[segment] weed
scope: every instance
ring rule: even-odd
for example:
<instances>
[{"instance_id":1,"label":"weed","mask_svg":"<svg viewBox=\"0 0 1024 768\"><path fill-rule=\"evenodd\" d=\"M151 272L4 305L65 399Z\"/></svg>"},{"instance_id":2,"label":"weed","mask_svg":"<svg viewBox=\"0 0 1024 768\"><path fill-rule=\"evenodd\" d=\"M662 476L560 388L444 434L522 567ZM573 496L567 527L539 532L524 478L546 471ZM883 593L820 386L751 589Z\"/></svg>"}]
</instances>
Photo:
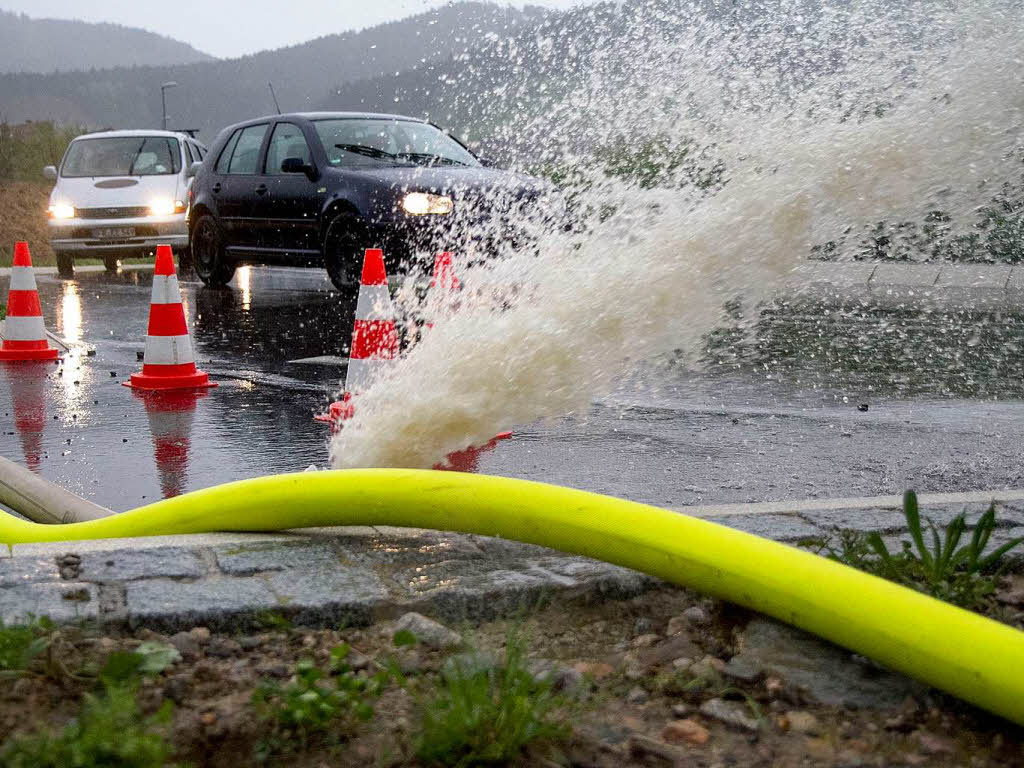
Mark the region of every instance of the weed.
<instances>
[{"instance_id":1,"label":"weed","mask_svg":"<svg viewBox=\"0 0 1024 768\"><path fill-rule=\"evenodd\" d=\"M266 630L287 632L294 627L293 622L285 616L278 612L274 611L263 611L255 617L255 621L260 628Z\"/></svg>"},{"instance_id":2,"label":"weed","mask_svg":"<svg viewBox=\"0 0 1024 768\"><path fill-rule=\"evenodd\" d=\"M545 748L567 739L571 732L567 717L568 701L554 691L550 681L535 679L527 667L524 642L513 634L508 640L503 664L482 663L470 657L456 657L447 664L440 675L439 688L434 697L420 703L420 726L415 745L416 756L426 765L456 766L503 765L521 756L529 748Z\"/></svg>"},{"instance_id":3,"label":"weed","mask_svg":"<svg viewBox=\"0 0 1024 768\"><path fill-rule=\"evenodd\" d=\"M985 552L996 525L995 504L991 504L975 526L969 540L962 544L967 528L965 512L958 515L945 527L942 536L932 520L926 520L931 542L927 544L916 495L912 490L904 495L903 510L911 540L902 542L902 551L889 552L879 532L844 531L839 533L838 548L830 537L803 542L835 560L929 594L936 598L975 610L984 609L995 590L999 577L1006 568L1005 555L1024 542L1024 536L1014 539L989 552Z\"/></svg>"},{"instance_id":4,"label":"weed","mask_svg":"<svg viewBox=\"0 0 1024 768\"><path fill-rule=\"evenodd\" d=\"M99 674L99 678L105 685L132 685L140 676L157 675L182 658L180 653L172 646L161 643L147 642L141 644L133 652L114 652L107 657L105 665Z\"/></svg>"},{"instance_id":5,"label":"weed","mask_svg":"<svg viewBox=\"0 0 1024 768\"><path fill-rule=\"evenodd\" d=\"M7 768L161 768L173 765L170 761L172 749L167 740L172 706L168 701L155 715L143 717L138 709L133 685L107 683L102 695L85 694L80 715L60 732L42 731L35 734L13 739L0 752L0 762Z\"/></svg>"},{"instance_id":6,"label":"weed","mask_svg":"<svg viewBox=\"0 0 1024 768\"><path fill-rule=\"evenodd\" d=\"M331 733L336 737L345 735L357 721L369 720L373 714L372 702L381 694L390 677L390 671L381 671L372 676L362 676L355 673L347 661L351 650L347 643L332 648L328 672L324 672L311 660L305 659L298 662L293 680L285 684L269 681L262 682L252 698L271 731L257 746L257 759L262 762L274 755L305 749L313 740Z\"/></svg>"},{"instance_id":7,"label":"weed","mask_svg":"<svg viewBox=\"0 0 1024 768\"><path fill-rule=\"evenodd\" d=\"M28 672L36 659L46 651L49 644L49 639L56 626L46 617L32 620L27 624L7 626L0 619L0 677L16 677Z\"/></svg>"}]
</instances>

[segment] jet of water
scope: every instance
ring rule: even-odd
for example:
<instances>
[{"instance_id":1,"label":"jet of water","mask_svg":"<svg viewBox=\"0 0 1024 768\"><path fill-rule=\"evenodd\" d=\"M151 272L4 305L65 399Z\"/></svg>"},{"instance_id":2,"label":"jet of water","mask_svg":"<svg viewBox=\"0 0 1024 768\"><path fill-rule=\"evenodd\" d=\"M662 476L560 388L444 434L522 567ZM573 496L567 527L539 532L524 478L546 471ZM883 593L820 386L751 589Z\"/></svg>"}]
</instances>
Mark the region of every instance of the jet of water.
<instances>
[{"instance_id":1,"label":"jet of water","mask_svg":"<svg viewBox=\"0 0 1024 768\"><path fill-rule=\"evenodd\" d=\"M811 248L855 226L887 218L918 216L937 207L966 222L1011 170L1009 155L1019 148L1024 115L1024 18L1016 2L982 2L963 10L938 1L897 5L881 0L852 4L771 1L752 5L740 21L708 12L709 4L691 6L685 25L666 19L666 2L632 3L615 39L629 47L592 46L584 62L575 61L560 103L514 128L545 157L577 173L571 192L549 192L548 206L573 212L578 226L566 231L558 216L521 214L537 243L536 250L501 249L486 266L458 265L465 287L457 307L431 318L435 326L356 402L356 414L330 443L333 467L395 466L428 467L467 445L486 443L498 431L549 417L585 412L592 399L606 393L644 361L679 352L695 361L704 336L723 320L723 304L737 300L756 306L806 261ZM609 173L588 148L608 146L662 146L654 164L693 146L722 169L713 182L693 185L694 168L684 163L654 180ZM510 85L523 61L514 59L496 97L507 108L523 98Z\"/></svg>"}]
</instances>

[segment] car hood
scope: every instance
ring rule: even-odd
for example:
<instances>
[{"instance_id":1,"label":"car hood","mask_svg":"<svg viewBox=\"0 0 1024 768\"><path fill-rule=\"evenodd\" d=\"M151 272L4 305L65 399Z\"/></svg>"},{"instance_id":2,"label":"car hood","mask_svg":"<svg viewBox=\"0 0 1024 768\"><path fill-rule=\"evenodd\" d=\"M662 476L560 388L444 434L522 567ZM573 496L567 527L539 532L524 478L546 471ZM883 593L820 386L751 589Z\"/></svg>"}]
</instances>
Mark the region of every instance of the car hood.
<instances>
[{"instance_id":1,"label":"car hood","mask_svg":"<svg viewBox=\"0 0 1024 768\"><path fill-rule=\"evenodd\" d=\"M59 178L50 197L51 203L62 202L70 203L78 208L136 206L149 205L154 199L163 198L181 199L184 191L178 189L178 175L158 175L160 176Z\"/></svg>"},{"instance_id":2,"label":"car hood","mask_svg":"<svg viewBox=\"0 0 1024 768\"><path fill-rule=\"evenodd\" d=\"M542 182L529 176L500 170L480 167L428 167L424 166L404 167L384 167L353 171L361 176L374 179L393 188L396 193L418 191L452 195L457 199L469 196L474 197L482 193L513 192L536 194L542 190Z\"/></svg>"}]
</instances>

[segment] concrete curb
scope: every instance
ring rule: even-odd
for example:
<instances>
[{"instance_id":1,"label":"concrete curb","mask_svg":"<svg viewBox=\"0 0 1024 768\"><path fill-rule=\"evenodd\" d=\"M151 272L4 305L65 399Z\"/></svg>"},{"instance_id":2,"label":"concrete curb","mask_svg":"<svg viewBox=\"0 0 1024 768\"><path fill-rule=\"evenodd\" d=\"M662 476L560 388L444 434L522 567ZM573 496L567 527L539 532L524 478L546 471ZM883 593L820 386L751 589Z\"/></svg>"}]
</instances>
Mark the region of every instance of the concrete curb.
<instances>
[{"instance_id":1,"label":"concrete curb","mask_svg":"<svg viewBox=\"0 0 1024 768\"><path fill-rule=\"evenodd\" d=\"M549 600L590 600L637 595L658 583L653 578L617 566L520 543L484 537L406 529L365 527L308 530L270 534L218 534L15 546L9 558L0 558L0 616L6 624L45 614L57 622L93 620L109 625L174 631L199 624L230 631L262 627L273 613L307 626L364 625L415 610L452 622L476 622L515 614ZM892 539L905 531L899 496L691 508L685 511L711 521L788 543L826 535L839 529L880 530ZM1024 534L1024 490L922 495L923 514L941 526L966 507L969 520L976 520L993 498L1004 500L991 547Z\"/></svg>"}]
</instances>

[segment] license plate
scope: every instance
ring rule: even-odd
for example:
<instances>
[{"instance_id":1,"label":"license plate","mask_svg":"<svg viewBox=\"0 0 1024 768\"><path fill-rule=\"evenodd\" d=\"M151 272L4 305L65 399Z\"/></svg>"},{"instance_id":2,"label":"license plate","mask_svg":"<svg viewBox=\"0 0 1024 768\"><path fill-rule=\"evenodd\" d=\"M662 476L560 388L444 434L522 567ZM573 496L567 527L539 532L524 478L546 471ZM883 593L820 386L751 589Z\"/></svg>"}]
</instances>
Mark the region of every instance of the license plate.
<instances>
[{"instance_id":1,"label":"license plate","mask_svg":"<svg viewBox=\"0 0 1024 768\"><path fill-rule=\"evenodd\" d=\"M134 227L114 227L110 228L102 228L94 229L92 233L94 239L113 240L126 239L135 237L136 231Z\"/></svg>"}]
</instances>

